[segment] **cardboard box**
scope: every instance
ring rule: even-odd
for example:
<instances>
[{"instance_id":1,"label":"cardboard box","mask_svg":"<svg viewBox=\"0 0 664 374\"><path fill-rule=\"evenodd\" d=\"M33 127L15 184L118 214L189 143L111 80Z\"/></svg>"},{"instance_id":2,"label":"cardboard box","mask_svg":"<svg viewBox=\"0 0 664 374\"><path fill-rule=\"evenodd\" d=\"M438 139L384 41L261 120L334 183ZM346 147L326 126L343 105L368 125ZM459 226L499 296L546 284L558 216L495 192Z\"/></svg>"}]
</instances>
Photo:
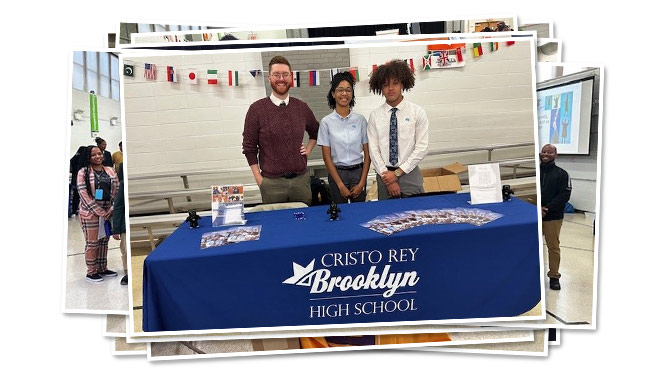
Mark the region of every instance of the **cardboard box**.
<instances>
[{"instance_id":1,"label":"cardboard box","mask_svg":"<svg viewBox=\"0 0 664 374\"><path fill-rule=\"evenodd\" d=\"M424 187L425 193L442 192L455 192L461 190L461 185L458 174L467 171L467 167L457 162L440 168L428 169L423 169L422 172L424 183Z\"/></svg>"}]
</instances>

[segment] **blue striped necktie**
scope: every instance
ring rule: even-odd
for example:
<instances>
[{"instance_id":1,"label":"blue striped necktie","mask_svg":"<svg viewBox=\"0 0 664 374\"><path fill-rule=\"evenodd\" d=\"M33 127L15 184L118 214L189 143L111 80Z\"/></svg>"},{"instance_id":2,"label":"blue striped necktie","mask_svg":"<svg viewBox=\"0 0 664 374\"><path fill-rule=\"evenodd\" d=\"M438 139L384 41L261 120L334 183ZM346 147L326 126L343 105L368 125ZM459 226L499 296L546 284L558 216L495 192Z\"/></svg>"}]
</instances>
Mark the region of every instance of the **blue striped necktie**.
<instances>
[{"instance_id":1,"label":"blue striped necktie","mask_svg":"<svg viewBox=\"0 0 664 374\"><path fill-rule=\"evenodd\" d=\"M390 121L389 146L389 163L393 166L397 166L398 160L398 143L397 120L397 116L396 111L397 113L398 108L392 108L391 111L392 111Z\"/></svg>"}]
</instances>

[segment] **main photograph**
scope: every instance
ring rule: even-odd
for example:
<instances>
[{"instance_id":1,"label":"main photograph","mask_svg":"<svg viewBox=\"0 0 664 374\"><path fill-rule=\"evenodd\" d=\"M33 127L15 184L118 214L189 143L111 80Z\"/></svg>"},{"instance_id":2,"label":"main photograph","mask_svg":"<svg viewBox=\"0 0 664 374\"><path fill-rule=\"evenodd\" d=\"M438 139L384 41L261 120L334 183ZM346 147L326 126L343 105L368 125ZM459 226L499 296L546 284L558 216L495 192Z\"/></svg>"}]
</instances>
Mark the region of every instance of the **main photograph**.
<instances>
[{"instance_id":1,"label":"main photograph","mask_svg":"<svg viewBox=\"0 0 664 374\"><path fill-rule=\"evenodd\" d=\"M130 246L132 323L135 335L171 332L198 333L338 327L403 325L543 319L542 262L536 191L535 39L522 37L278 48L251 51L141 52L121 55L125 73L121 82L125 137L125 164ZM499 163L500 183L516 194L494 204L470 204L468 165Z\"/></svg>"}]
</instances>

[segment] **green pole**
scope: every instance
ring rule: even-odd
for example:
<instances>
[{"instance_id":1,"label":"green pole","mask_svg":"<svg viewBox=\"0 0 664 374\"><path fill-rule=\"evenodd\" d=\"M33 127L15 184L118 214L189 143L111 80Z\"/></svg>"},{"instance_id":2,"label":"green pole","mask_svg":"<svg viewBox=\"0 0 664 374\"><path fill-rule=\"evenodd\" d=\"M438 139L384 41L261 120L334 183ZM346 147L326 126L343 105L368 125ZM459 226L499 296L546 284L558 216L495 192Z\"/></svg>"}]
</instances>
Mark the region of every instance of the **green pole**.
<instances>
[{"instance_id":1,"label":"green pole","mask_svg":"<svg viewBox=\"0 0 664 374\"><path fill-rule=\"evenodd\" d=\"M94 91L90 91L89 102L90 100L90 119L91 133L99 133L98 113L97 96Z\"/></svg>"}]
</instances>

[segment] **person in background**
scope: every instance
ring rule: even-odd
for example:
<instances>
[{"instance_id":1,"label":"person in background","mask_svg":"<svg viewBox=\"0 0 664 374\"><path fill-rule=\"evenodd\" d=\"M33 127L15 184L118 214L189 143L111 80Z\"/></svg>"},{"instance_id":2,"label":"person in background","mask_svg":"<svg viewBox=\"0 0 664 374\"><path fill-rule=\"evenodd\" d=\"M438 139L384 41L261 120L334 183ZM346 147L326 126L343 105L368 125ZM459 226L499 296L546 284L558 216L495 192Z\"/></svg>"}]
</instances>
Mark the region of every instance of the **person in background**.
<instances>
[{"instance_id":1,"label":"person in background","mask_svg":"<svg viewBox=\"0 0 664 374\"><path fill-rule=\"evenodd\" d=\"M500 32L507 31L513 31L513 29L508 25L506 25L504 21L499 21L501 22L498 22L496 27L496 31Z\"/></svg>"},{"instance_id":2,"label":"person in background","mask_svg":"<svg viewBox=\"0 0 664 374\"><path fill-rule=\"evenodd\" d=\"M112 154L112 158L113 166L117 174L119 171L119 167L123 162L123 156L122 141L120 141L118 145L119 145L119 151L117 151Z\"/></svg>"},{"instance_id":3,"label":"person in background","mask_svg":"<svg viewBox=\"0 0 664 374\"><path fill-rule=\"evenodd\" d=\"M112 226L112 233L115 240L120 240L120 247L123 263L124 276L121 280L121 285L128 285L127 255L126 250L126 238L125 217L124 194L123 164L121 162L118 166L119 189L113 205Z\"/></svg>"},{"instance_id":4,"label":"person in background","mask_svg":"<svg viewBox=\"0 0 664 374\"><path fill-rule=\"evenodd\" d=\"M334 74L327 98L329 107L335 110L321 120L317 142L322 148L323 158L328 171L328 180L332 200L336 203L361 202L366 200L366 184L370 163L367 133L367 120L361 115L350 111L355 104L354 89L355 82L353 76L347 72Z\"/></svg>"},{"instance_id":5,"label":"person in background","mask_svg":"<svg viewBox=\"0 0 664 374\"><path fill-rule=\"evenodd\" d=\"M424 193L422 174L418 165L427 154L428 146L428 130L429 124L427 116L423 108L404 99L403 91L407 91L414 87L415 78L413 73L405 62L400 60L393 60L379 67L371 76L369 84L370 90L375 94L381 93L385 98L385 103L371 113L369 118L367 131L371 161L377 173L378 196L379 200L383 199L413 196Z\"/></svg>"},{"instance_id":6,"label":"person in background","mask_svg":"<svg viewBox=\"0 0 664 374\"><path fill-rule=\"evenodd\" d=\"M71 202L70 207L69 216L78 214L80 199L77 189L77 175L83 164L82 157L87 147L85 146L80 146L77 151L74 155L70 160L70 186Z\"/></svg>"},{"instance_id":7,"label":"person in background","mask_svg":"<svg viewBox=\"0 0 664 374\"><path fill-rule=\"evenodd\" d=\"M284 56L274 56L269 63L269 79L272 90L271 95L255 102L249 107L245 119L242 148L260 191L263 203L300 202L310 205L312 201L312 194L309 176L307 172L307 159L316 143L319 124L309 106L304 102L288 95L292 73L290 64ZM306 147L301 143L305 132L309 135L309 140Z\"/></svg>"},{"instance_id":8,"label":"person in background","mask_svg":"<svg viewBox=\"0 0 664 374\"><path fill-rule=\"evenodd\" d=\"M542 149L540 155L540 178L541 198L542 230L548 250L549 268L547 275L550 279L550 288L554 290L560 290L561 286L559 280L561 277L559 270L561 257L560 242L559 238L564 216L565 205L570 199L572 188L570 179L568 173L563 169L554 164L557 156L557 148L551 144L546 144Z\"/></svg>"},{"instance_id":9,"label":"person in background","mask_svg":"<svg viewBox=\"0 0 664 374\"><path fill-rule=\"evenodd\" d=\"M103 139L99 137L98 137L94 140L101 151L103 156L103 160L102 162L103 166L113 167L113 161L111 153L108 151L106 151L107 145L106 141Z\"/></svg>"},{"instance_id":10,"label":"person in background","mask_svg":"<svg viewBox=\"0 0 664 374\"><path fill-rule=\"evenodd\" d=\"M237 40L239 39L231 34L226 34L219 40L222 41Z\"/></svg>"},{"instance_id":11,"label":"person in background","mask_svg":"<svg viewBox=\"0 0 664 374\"><path fill-rule=\"evenodd\" d=\"M102 282L104 277L110 277L117 276L117 273L107 268L108 236L99 238L99 230L105 230L100 225L101 218L109 221L113 212L113 203L117 195L119 184L114 168L102 164L103 157L101 149L96 146L88 146L82 156L84 163L77 175L77 189L80 196L79 211L79 217L86 241L85 250L85 258L87 269L86 280L92 282Z\"/></svg>"}]
</instances>

